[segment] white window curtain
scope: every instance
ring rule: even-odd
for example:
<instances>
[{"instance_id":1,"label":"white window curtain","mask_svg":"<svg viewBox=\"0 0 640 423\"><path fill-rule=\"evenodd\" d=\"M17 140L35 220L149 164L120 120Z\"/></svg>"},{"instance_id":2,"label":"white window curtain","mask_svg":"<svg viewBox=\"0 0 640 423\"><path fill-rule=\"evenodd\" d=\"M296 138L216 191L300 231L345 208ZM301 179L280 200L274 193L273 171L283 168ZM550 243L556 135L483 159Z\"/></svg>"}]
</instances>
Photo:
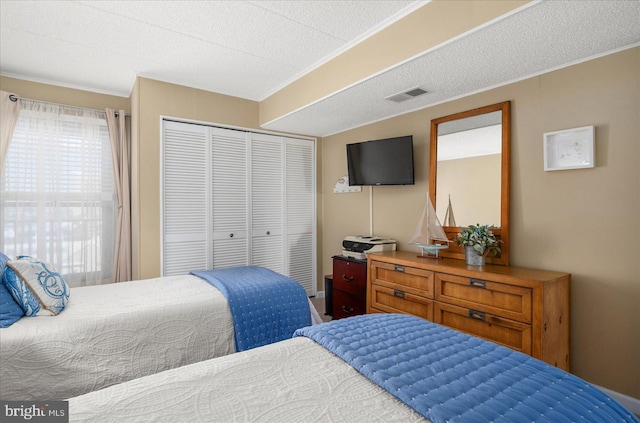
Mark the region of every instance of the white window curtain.
<instances>
[{"instance_id":1,"label":"white window curtain","mask_svg":"<svg viewBox=\"0 0 640 423\"><path fill-rule=\"evenodd\" d=\"M44 102L20 99L22 109L7 154L4 171L0 175L0 225L3 229L0 235L0 249L9 256L29 255L48 261L62 274L71 286L91 285L111 282L113 262L115 224L114 189L111 150L105 112Z\"/></svg>"}]
</instances>

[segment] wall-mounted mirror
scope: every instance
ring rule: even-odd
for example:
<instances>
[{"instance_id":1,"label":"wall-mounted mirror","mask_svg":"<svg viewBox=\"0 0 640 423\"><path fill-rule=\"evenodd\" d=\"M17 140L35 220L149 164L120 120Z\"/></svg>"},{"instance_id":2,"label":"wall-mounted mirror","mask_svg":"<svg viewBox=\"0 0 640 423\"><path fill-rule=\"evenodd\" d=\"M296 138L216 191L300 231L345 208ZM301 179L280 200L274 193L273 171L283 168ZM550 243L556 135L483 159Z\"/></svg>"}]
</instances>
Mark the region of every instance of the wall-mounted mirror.
<instances>
[{"instance_id":1,"label":"wall-mounted mirror","mask_svg":"<svg viewBox=\"0 0 640 423\"><path fill-rule=\"evenodd\" d=\"M507 101L431 120L430 171L429 193L437 215L449 239L454 240L461 228L474 224L485 224L494 225L496 237L502 240L500 256L487 255L487 263L509 265L509 212L510 150L510 102ZM451 241L448 250L442 250L440 255L464 260L464 250Z\"/></svg>"}]
</instances>

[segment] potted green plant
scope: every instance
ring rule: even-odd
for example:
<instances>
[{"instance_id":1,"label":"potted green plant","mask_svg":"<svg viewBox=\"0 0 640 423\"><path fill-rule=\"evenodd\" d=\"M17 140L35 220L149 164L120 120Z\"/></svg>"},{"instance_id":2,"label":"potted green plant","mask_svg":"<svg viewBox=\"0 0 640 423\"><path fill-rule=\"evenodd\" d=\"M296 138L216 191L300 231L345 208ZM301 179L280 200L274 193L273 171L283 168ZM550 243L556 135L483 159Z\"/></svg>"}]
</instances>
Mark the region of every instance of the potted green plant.
<instances>
[{"instance_id":1,"label":"potted green plant","mask_svg":"<svg viewBox=\"0 0 640 423\"><path fill-rule=\"evenodd\" d=\"M482 225L471 225L466 228L461 228L461 233L457 234L456 241L457 245L463 245L465 248L465 258L468 265L484 266L486 261L486 257L491 251L495 256L499 254L501 250L499 246L501 240L497 240L494 233L490 230L496 226Z\"/></svg>"}]
</instances>

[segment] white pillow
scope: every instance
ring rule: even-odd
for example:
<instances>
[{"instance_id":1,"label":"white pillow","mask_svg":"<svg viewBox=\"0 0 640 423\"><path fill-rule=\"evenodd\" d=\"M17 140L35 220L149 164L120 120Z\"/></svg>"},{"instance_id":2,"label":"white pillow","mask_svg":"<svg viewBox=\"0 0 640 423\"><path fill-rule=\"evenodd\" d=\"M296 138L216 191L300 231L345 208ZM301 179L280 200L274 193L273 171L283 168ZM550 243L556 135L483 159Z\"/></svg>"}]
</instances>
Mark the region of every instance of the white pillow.
<instances>
[{"instance_id":1,"label":"white pillow","mask_svg":"<svg viewBox=\"0 0 640 423\"><path fill-rule=\"evenodd\" d=\"M13 297L22 308L26 316L47 315L57 315L64 309L69 299L69 287L61 275L50 264L31 257L23 256L15 260L7 261L4 277L4 282Z\"/></svg>"}]
</instances>

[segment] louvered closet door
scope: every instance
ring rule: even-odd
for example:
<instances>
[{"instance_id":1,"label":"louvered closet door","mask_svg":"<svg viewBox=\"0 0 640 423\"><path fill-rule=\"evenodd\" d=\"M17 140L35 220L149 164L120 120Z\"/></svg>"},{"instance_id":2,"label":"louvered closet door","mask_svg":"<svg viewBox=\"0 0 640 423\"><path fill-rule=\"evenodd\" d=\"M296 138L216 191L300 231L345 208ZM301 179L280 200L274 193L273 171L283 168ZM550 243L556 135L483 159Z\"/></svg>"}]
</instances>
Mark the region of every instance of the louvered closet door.
<instances>
[{"instance_id":1,"label":"louvered closet door","mask_svg":"<svg viewBox=\"0 0 640 423\"><path fill-rule=\"evenodd\" d=\"M251 247L251 264L268 268L279 273L286 274L284 267L283 220L283 149L282 138L263 134L251 134L251 228L252 232Z\"/></svg>"},{"instance_id":2,"label":"louvered closet door","mask_svg":"<svg viewBox=\"0 0 640 423\"><path fill-rule=\"evenodd\" d=\"M247 133L242 131L230 130L218 128L211 128L212 156L212 200L213 256L213 267L218 268L249 265L248 242L247 158Z\"/></svg>"},{"instance_id":3,"label":"louvered closet door","mask_svg":"<svg viewBox=\"0 0 640 423\"><path fill-rule=\"evenodd\" d=\"M312 141L285 138L286 184L286 205L285 210L286 232L286 255L288 272L289 276L299 282L305 289L308 295L316 295L316 282L314 230L315 222L315 158L315 147Z\"/></svg>"},{"instance_id":4,"label":"louvered closet door","mask_svg":"<svg viewBox=\"0 0 640 423\"><path fill-rule=\"evenodd\" d=\"M193 270L207 268L207 248L209 187L209 156L207 142L208 127L165 121L163 125L162 189L163 255L163 275L186 274Z\"/></svg>"}]
</instances>

